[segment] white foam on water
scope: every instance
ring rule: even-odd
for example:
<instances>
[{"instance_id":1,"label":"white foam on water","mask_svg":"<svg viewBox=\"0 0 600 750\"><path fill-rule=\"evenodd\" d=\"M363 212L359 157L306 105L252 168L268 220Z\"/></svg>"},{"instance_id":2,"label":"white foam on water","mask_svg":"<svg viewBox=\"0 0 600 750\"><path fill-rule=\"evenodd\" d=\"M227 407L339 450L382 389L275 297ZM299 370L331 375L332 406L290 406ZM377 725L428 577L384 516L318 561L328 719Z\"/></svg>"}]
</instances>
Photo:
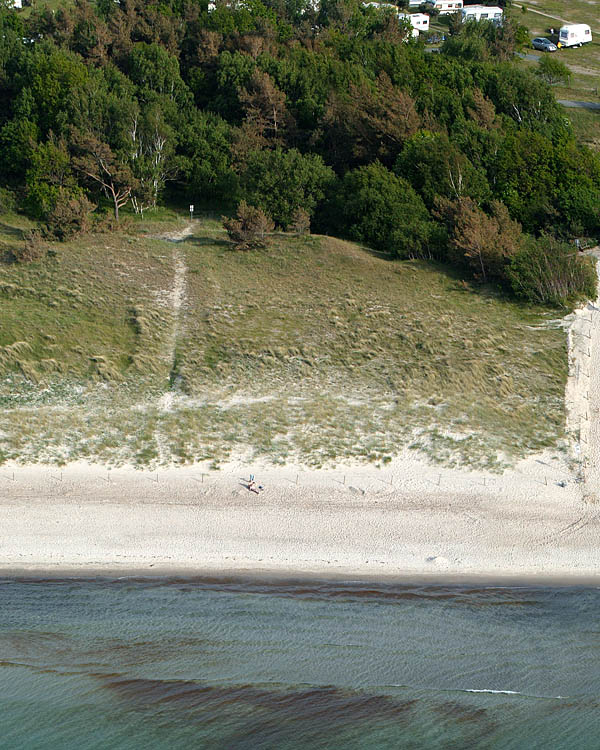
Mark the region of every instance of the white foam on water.
<instances>
[{"instance_id":1,"label":"white foam on water","mask_svg":"<svg viewBox=\"0 0 600 750\"><path fill-rule=\"evenodd\" d=\"M532 695L518 691L489 689L460 689L461 692L474 693L500 694L507 695L518 695L530 698L541 699L566 699L569 697L560 695L556 696L550 696Z\"/></svg>"},{"instance_id":2,"label":"white foam on water","mask_svg":"<svg viewBox=\"0 0 600 750\"><path fill-rule=\"evenodd\" d=\"M477 693L505 694L510 695L525 695L518 691L505 690L483 689L462 689L462 692Z\"/></svg>"}]
</instances>

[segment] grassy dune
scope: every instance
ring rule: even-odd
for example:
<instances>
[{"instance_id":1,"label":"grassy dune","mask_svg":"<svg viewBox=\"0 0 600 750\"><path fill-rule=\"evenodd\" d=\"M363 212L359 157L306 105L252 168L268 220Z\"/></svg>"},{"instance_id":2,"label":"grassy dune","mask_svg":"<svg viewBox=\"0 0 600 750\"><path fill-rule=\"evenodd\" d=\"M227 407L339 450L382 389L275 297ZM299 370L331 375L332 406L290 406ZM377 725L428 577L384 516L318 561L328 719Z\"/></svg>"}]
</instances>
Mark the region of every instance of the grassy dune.
<instances>
[{"instance_id":1,"label":"grassy dune","mask_svg":"<svg viewBox=\"0 0 600 750\"><path fill-rule=\"evenodd\" d=\"M472 288L446 268L420 262L391 262L355 245L331 238L278 235L270 249L245 254L231 251L216 220L197 221L192 235L179 243L154 238L185 226L184 220L168 217L162 222L136 224L131 234L93 236L56 248L56 255L28 266L0 265L0 459L63 461L80 458L142 466L209 460L215 465L233 455L263 456L277 463L293 459L315 467L351 458L383 464L406 445L439 461L498 468L520 455L562 441L564 420L563 393L566 374L566 341L555 310L525 308L486 289ZM19 219L4 216L0 242L18 241ZM176 321L172 293L177 267L184 286Z\"/></svg>"}]
</instances>

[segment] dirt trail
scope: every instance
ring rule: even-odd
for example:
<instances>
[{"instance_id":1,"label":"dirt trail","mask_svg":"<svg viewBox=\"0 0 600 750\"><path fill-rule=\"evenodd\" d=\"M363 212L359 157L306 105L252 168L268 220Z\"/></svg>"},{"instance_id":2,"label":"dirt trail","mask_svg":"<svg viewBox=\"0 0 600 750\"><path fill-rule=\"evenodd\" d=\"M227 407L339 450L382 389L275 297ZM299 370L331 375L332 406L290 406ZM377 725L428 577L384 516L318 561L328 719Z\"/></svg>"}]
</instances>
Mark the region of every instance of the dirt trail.
<instances>
[{"instance_id":1,"label":"dirt trail","mask_svg":"<svg viewBox=\"0 0 600 750\"><path fill-rule=\"evenodd\" d=\"M158 236L158 238L166 241L177 242L184 240L188 236L192 235L194 226L193 222L189 222L183 229L173 232L169 232Z\"/></svg>"},{"instance_id":2,"label":"dirt trail","mask_svg":"<svg viewBox=\"0 0 600 750\"><path fill-rule=\"evenodd\" d=\"M185 255L178 246L174 244L173 251L174 275L172 288L169 294L172 311L173 321L164 358L170 363L169 374L169 390L160 397L158 404L160 412L169 412L172 408L177 377L177 364L176 349L180 328L180 322L181 310L186 298L186 286L187 266L185 260ZM172 232L161 235L159 238L173 243L178 243L193 234L193 223L189 223L185 228L176 232ZM158 447L160 464L170 463L170 451L159 426L156 431L156 440Z\"/></svg>"}]
</instances>

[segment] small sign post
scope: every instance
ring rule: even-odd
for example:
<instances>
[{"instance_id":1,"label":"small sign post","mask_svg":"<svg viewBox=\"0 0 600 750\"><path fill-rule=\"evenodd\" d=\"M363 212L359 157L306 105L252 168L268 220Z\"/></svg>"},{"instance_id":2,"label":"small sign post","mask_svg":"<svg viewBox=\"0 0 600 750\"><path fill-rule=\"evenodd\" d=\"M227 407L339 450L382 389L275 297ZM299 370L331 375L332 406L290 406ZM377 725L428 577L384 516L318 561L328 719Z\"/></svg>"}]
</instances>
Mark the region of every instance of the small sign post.
<instances>
[{"instance_id":1,"label":"small sign post","mask_svg":"<svg viewBox=\"0 0 600 750\"><path fill-rule=\"evenodd\" d=\"M190 220L193 220L194 206L194 204L190 204Z\"/></svg>"}]
</instances>

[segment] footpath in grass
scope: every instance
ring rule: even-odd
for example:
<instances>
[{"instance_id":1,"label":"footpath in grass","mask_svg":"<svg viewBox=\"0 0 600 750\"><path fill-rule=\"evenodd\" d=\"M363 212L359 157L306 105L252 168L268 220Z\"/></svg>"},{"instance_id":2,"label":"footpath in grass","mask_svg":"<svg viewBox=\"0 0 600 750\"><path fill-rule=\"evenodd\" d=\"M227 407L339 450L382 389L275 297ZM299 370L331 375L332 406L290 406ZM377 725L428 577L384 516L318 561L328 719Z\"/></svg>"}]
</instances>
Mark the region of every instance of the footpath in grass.
<instances>
[{"instance_id":1,"label":"footpath in grass","mask_svg":"<svg viewBox=\"0 0 600 750\"><path fill-rule=\"evenodd\" d=\"M27 266L0 265L0 375L0 459L61 461L84 458L116 465L156 466L161 463L218 462L235 456L260 457L276 463L294 460L310 466L325 466L347 459L385 463L407 445L442 463L500 468L526 453L562 443L564 427L564 387L567 369L566 338L556 310L526 308L487 289L473 288L446 268L423 262L389 261L355 245L331 238L277 235L270 249L245 253L232 251L217 221L195 222L192 234L177 243L156 237L183 229L185 221L137 225L132 234L96 235L56 248L56 255Z\"/></svg>"}]
</instances>

